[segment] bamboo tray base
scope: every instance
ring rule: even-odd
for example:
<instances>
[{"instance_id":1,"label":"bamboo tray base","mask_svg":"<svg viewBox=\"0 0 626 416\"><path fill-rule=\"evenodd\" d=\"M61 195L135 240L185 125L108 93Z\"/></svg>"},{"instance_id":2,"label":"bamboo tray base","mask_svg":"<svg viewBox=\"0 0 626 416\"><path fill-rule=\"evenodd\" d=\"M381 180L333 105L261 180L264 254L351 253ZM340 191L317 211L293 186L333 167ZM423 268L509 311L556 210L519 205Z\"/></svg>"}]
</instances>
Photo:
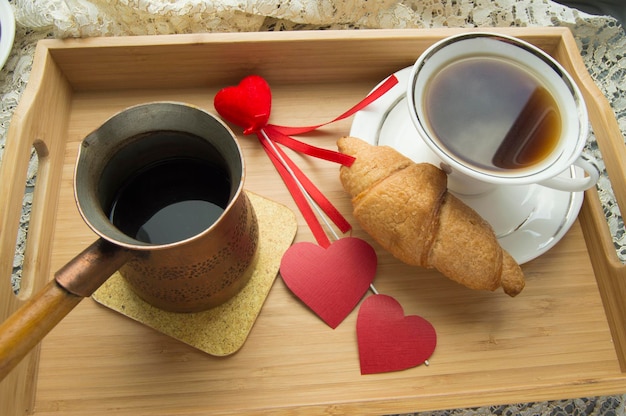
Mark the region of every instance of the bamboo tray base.
<instances>
[{"instance_id":1,"label":"bamboo tray base","mask_svg":"<svg viewBox=\"0 0 626 416\"><path fill-rule=\"evenodd\" d=\"M626 272L617 260L596 191L587 191L581 215L565 238L549 252L524 266L528 286L520 296L512 299L502 293L471 292L434 272L402 265L376 246L380 262L375 285L380 292L397 298L407 314L419 314L432 322L438 333L438 345L429 365L400 372L360 376L354 312L335 330L331 330L294 297L277 278L245 345L230 357L213 357L85 299L0 386L0 414L72 415L99 414L133 415L336 414L380 414L622 393L626 391ZM80 140L114 113L131 105L158 100L184 101L212 111L214 93L254 72L265 77L273 89L272 123L287 125L311 125L331 120L359 101L384 77L411 64L429 44L461 30L427 30L334 31L236 34L214 34L73 40L46 40L39 43L29 84L11 124L0 177L0 193L9 203L1 209L0 274L8 282L21 208L24 180L32 146L37 150L40 161L24 266L23 289L17 298L5 287L0 294L0 319L4 319L57 270L96 238L77 214L72 189L73 167ZM585 94L591 119L620 207L626 207L623 140L609 106L587 73L570 32L562 28L496 29L530 41L556 57L572 74ZM248 167L246 189L298 211L256 139L239 135ZM356 227L352 235L369 240L350 215L351 204L338 179L338 166L294 154L293 158ZM336 139L350 131L349 118L300 139L334 150ZM298 213L298 231L295 241L315 241Z\"/></svg>"}]
</instances>

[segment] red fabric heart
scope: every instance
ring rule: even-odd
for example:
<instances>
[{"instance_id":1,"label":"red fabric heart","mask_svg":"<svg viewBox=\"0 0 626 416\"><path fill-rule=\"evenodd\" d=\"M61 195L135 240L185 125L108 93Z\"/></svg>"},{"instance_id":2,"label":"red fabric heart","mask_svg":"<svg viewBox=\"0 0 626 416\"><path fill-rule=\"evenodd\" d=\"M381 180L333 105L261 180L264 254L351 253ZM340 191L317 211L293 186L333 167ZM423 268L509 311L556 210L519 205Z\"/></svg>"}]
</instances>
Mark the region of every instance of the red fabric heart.
<instances>
[{"instance_id":1,"label":"red fabric heart","mask_svg":"<svg viewBox=\"0 0 626 416\"><path fill-rule=\"evenodd\" d=\"M437 340L435 329L428 321L421 317L415 315L405 316L401 305L392 297L385 295L374 295L368 297L361 306L357 318L357 336L360 362L361 374L370 374L402 370L417 366L425 362L432 354L436 346Z\"/></svg>"},{"instance_id":2,"label":"red fabric heart","mask_svg":"<svg viewBox=\"0 0 626 416\"><path fill-rule=\"evenodd\" d=\"M255 132L267 125L270 116L271 108L271 90L269 85L262 77L255 75L246 76L237 86L232 86L221 89L216 95L214 99L214 105L217 112L226 120L244 128L244 134L250 134Z\"/></svg>"},{"instance_id":3,"label":"red fabric heart","mask_svg":"<svg viewBox=\"0 0 626 416\"><path fill-rule=\"evenodd\" d=\"M296 243L289 248L281 260L280 272L284 281L291 291L333 329L337 327L350 313L364 295L375 276L377 265L377 258L374 249L365 241L357 238L347 237L333 242L329 247L325 249L318 245L307 242Z\"/></svg>"}]
</instances>

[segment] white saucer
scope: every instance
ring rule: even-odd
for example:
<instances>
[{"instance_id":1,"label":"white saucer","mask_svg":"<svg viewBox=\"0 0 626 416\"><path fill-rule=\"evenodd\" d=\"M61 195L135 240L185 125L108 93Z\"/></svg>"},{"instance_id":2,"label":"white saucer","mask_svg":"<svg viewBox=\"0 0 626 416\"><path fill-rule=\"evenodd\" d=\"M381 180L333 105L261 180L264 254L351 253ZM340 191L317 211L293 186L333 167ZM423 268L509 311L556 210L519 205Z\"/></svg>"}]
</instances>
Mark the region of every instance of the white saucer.
<instances>
[{"instance_id":1,"label":"white saucer","mask_svg":"<svg viewBox=\"0 0 626 416\"><path fill-rule=\"evenodd\" d=\"M0 0L0 69L2 69L11 51L13 45L15 33L15 21L13 11L8 1L9 0Z\"/></svg>"},{"instance_id":2,"label":"white saucer","mask_svg":"<svg viewBox=\"0 0 626 416\"><path fill-rule=\"evenodd\" d=\"M556 190L538 185L521 185L506 187L498 186L488 193L479 195L457 195L460 199L473 208L492 225L502 247L510 253L520 265L545 253L563 237L575 221L583 201L584 192L573 193ZM405 95L408 83L410 68L406 68L395 73L399 82L391 90L364 109L355 114L350 132L351 136L359 138L371 144L391 146L418 163L427 162L439 165L438 160L420 137L411 120ZM572 168L561 174L568 177L581 177L585 174L581 169Z\"/></svg>"}]
</instances>

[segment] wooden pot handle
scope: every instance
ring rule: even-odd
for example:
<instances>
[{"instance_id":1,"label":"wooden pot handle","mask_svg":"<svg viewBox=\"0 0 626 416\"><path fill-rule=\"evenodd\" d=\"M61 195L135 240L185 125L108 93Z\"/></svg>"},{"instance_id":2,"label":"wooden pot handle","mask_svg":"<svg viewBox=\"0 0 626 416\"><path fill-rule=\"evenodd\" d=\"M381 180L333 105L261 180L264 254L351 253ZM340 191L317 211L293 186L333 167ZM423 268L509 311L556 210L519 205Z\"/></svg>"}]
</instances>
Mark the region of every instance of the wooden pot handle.
<instances>
[{"instance_id":1,"label":"wooden pot handle","mask_svg":"<svg viewBox=\"0 0 626 416\"><path fill-rule=\"evenodd\" d=\"M4 379L17 364L85 297L89 296L132 256L132 252L101 239L99 239L55 273L55 278L0 325L0 381Z\"/></svg>"}]
</instances>

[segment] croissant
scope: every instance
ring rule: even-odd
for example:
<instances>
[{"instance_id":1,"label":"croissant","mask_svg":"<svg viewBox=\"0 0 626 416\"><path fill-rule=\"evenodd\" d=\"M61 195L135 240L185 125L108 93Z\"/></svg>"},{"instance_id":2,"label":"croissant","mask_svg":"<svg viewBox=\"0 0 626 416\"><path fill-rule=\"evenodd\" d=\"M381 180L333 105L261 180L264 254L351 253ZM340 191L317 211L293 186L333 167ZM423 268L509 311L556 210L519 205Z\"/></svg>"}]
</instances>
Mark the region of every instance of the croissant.
<instances>
[{"instance_id":1,"label":"croissant","mask_svg":"<svg viewBox=\"0 0 626 416\"><path fill-rule=\"evenodd\" d=\"M356 157L352 167L341 166L340 179L345 191L351 195L355 218L363 229L380 245L398 259L407 264L436 269L449 278L472 289L496 290L500 285L508 295L515 296L521 292L525 284L522 270L510 254L501 248L491 227L478 213L447 191L447 176L443 171L428 163L415 163L389 146L374 146L354 137L343 137L338 140L338 151Z\"/></svg>"}]
</instances>

